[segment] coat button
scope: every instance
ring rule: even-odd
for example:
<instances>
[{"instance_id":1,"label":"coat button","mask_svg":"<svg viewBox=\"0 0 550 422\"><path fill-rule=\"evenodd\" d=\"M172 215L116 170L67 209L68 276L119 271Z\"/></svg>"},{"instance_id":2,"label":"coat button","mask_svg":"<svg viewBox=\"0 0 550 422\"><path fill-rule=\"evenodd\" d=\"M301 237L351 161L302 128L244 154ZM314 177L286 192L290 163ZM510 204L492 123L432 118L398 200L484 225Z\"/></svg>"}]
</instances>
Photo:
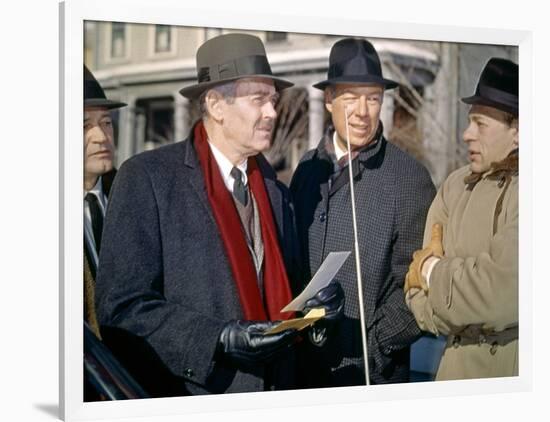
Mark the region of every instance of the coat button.
<instances>
[{"instance_id":1,"label":"coat button","mask_svg":"<svg viewBox=\"0 0 550 422\"><path fill-rule=\"evenodd\" d=\"M493 342L489 351L491 355L495 355L498 349L498 342L494 341L496 342Z\"/></svg>"},{"instance_id":2,"label":"coat button","mask_svg":"<svg viewBox=\"0 0 550 422\"><path fill-rule=\"evenodd\" d=\"M192 369L188 368L184 370L184 376L188 378L192 378L194 375L194 371Z\"/></svg>"},{"instance_id":3,"label":"coat button","mask_svg":"<svg viewBox=\"0 0 550 422\"><path fill-rule=\"evenodd\" d=\"M327 217L326 212L321 212L319 215L319 220L322 224L323 223L325 222Z\"/></svg>"}]
</instances>

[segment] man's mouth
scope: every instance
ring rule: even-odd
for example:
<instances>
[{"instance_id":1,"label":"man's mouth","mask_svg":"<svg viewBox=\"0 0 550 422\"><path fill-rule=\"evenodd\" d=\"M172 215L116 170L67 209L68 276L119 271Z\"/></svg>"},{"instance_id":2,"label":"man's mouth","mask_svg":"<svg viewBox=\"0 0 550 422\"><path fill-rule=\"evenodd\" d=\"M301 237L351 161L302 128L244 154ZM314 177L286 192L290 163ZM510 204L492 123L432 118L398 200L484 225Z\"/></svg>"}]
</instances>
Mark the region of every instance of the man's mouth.
<instances>
[{"instance_id":1,"label":"man's mouth","mask_svg":"<svg viewBox=\"0 0 550 422\"><path fill-rule=\"evenodd\" d=\"M356 131L361 132L367 132L369 128L369 126L367 125L361 125L351 124L350 127Z\"/></svg>"},{"instance_id":2,"label":"man's mouth","mask_svg":"<svg viewBox=\"0 0 550 422\"><path fill-rule=\"evenodd\" d=\"M99 151L95 153L92 154L91 157L101 157L110 156L111 154L112 153L108 150L102 150L104 151Z\"/></svg>"}]
</instances>

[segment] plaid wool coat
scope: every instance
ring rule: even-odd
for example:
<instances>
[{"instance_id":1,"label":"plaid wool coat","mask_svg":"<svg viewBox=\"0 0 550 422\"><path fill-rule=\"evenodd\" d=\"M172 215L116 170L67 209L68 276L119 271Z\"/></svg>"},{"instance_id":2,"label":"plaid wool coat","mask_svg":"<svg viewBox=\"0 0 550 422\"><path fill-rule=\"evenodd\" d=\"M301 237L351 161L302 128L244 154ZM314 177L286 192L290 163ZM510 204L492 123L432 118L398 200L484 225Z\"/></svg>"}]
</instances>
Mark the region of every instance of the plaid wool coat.
<instances>
[{"instance_id":1,"label":"plaid wool coat","mask_svg":"<svg viewBox=\"0 0 550 422\"><path fill-rule=\"evenodd\" d=\"M414 251L422 246L422 235L428 209L436 191L427 170L413 158L390 143L380 134L376 141L362 151L352 162L354 178L357 221L367 333L370 379L372 383L407 382L409 377L409 347L421 334L413 316L405 304L403 289L404 279ZM348 168L336 175L334 162L326 148L327 139L332 140L333 130L329 129L317 148L304 156L293 177L291 188L295 205L298 232L303 251L304 285L331 251L354 251L354 240ZM318 348L311 347L302 364L306 385L310 387L365 385L355 260L351 255L334 279L342 285L345 295L345 317L332 328L324 345Z\"/></svg>"}]
</instances>

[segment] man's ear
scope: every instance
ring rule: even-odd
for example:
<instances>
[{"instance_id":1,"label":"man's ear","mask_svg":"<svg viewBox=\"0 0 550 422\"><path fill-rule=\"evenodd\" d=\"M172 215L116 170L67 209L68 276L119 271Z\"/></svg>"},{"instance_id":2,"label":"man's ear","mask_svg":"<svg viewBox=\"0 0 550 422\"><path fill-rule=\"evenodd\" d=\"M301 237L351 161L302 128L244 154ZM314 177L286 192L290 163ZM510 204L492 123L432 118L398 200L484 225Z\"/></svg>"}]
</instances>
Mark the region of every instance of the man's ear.
<instances>
[{"instance_id":1,"label":"man's ear","mask_svg":"<svg viewBox=\"0 0 550 422\"><path fill-rule=\"evenodd\" d=\"M331 87L327 87L324 91L324 99L325 107L329 113L332 113L332 101L333 97L332 93L332 89Z\"/></svg>"},{"instance_id":2,"label":"man's ear","mask_svg":"<svg viewBox=\"0 0 550 422\"><path fill-rule=\"evenodd\" d=\"M513 119L515 120L512 123L512 127L515 131L514 137L513 140L513 144L515 148L519 148L519 123L517 119Z\"/></svg>"},{"instance_id":3,"label":"man's ear","mask_svg":"<svg viewBox=\"0 0 550 422\"><path fill-rule=\"evenodd\" d=\"M223 121L223 114L224 116L223 107L224 104L223 97L220 93L215 90L210 89L207 93L205 97L205 106L209 117L218 122Z\"/></svg>"}]
</instances>

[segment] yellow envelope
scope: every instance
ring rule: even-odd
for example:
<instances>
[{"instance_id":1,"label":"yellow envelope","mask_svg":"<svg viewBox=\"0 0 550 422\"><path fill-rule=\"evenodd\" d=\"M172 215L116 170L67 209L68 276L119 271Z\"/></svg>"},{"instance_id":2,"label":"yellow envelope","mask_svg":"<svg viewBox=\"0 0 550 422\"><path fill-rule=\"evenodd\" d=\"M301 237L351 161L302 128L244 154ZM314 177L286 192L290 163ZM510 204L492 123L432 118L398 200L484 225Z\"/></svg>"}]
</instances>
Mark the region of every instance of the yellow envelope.
<instances>
[{"instance_id":1,"label":"yellow envelope","mask_svg":"<svg viewBox=\"0 0 550 422\"><path fill-rule=\"evenodd\" d=\"M275 334L282 331L289 329L296 329L299 331L311 325L318 320L325 316L325 312L324 308L314 308L307 313L303 318L299 318L283 321L279 324L264 333L264 335L271 334Z\"/></svg>"}]
</instances>

